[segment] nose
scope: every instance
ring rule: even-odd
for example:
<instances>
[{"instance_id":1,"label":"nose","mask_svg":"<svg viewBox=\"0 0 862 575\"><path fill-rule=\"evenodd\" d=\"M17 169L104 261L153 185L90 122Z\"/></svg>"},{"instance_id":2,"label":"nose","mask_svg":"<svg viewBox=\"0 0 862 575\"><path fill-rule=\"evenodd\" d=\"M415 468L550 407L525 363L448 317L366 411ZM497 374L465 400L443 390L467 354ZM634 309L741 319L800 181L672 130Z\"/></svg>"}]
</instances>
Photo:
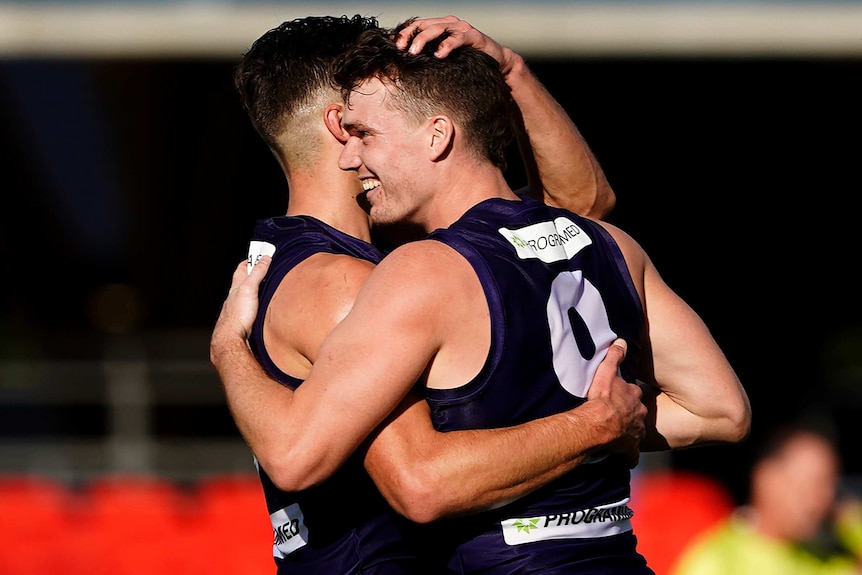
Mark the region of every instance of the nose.
<instances>
[{"instance_id":1,"label":"nose","mask_svg":"<svg viewBox=\"0 0 862 575\"><path fill-rule=\"evenodd\" d=\"M360 141L358 137L354 136L350 136L345 143L340 153L338 163L339 168L346 171L357 170L361 164L358 152Z\"/></svg>"}]
</instances>

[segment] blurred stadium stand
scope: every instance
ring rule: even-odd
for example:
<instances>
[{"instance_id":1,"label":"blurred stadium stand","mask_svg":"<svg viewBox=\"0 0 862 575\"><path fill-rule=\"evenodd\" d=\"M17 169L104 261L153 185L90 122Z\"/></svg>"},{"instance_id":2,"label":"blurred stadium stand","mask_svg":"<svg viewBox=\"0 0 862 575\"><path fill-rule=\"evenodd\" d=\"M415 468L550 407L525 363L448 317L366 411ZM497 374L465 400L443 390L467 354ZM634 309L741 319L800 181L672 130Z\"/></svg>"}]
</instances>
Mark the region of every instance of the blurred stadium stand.
<instances>
[{"instance_id":1,"label":"blurred stadium stand","mask_svg":"<svg viewBox=\"0 0 862 575\"><path fill-rule=\"evenodd\" d=\"M235 57L273 23L313 14L376 14L384 25L392 25L410 16L446 15L453 12L501 42L531 56L554 57L569 55L730 55L763 56L788 55L823 56L862 54L859 32L862 27L862 5L857 1L811 2L787 1L717 1L701 0L664 2L612 0L603 2L575 0L539 1L408 2L376 1L359 4L342 2L170 1L0 0L0 55L12 56L111 57L125 56L198 57Z\"/></svg>"},{"instance_id":2,"label":"blurred stadium stand","mask_svg":"<svg viewBox=\"0 0 862 575\"><path fill-rule=\"evenodd\" d=\"M28 472L48 476L72 483L91 480L107 473L132 473L153 474L176 481L191 481L217 473L253 473L252 456L239 437L227 411L219 383L208 362L208 341L206 332L183 333L179 331L154 334L135 352L128 350L123 357L108 356L102 361L91 360L41 361L24 360L0 362L0 473Z\"/></svg>"}]
</instances>

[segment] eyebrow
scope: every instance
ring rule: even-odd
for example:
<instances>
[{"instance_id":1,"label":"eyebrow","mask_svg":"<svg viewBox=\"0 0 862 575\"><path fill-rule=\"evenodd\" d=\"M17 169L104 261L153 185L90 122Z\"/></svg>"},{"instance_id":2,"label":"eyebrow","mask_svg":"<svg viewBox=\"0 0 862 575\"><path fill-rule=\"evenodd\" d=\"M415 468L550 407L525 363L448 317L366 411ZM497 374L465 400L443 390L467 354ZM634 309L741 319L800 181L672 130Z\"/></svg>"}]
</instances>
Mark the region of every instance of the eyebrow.
<instances>
[{"instance_id":1,"label":"eyebrow","mask_svg":"<svg viewBox=\"0 0 862 575\"><path fill-rule=\"evenodd\" d=\"M351 122L349 123L342 123L342 128L348 131L357 131L370 132L372 131L370 127L361 122Z\"/></svg>"}]
</instances>

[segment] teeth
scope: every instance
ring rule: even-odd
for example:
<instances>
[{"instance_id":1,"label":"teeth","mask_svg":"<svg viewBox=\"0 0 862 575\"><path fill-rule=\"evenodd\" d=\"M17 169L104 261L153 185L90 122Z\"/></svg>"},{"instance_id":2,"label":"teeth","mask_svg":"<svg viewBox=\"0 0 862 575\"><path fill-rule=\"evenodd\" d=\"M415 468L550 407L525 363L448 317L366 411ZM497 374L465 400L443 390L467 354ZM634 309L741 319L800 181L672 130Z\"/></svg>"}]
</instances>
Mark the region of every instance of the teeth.
<instances>
[{"instance_id":1,"label":"teeth","mask_svg":"<svg viewBox=\"0 0 862 575\"><path fill-rule=\"evenodd\" d=\"M380 185L379 180L366 179L362 181L363 190L367 192L372 190Z\"/></svg>"}]
</instances>

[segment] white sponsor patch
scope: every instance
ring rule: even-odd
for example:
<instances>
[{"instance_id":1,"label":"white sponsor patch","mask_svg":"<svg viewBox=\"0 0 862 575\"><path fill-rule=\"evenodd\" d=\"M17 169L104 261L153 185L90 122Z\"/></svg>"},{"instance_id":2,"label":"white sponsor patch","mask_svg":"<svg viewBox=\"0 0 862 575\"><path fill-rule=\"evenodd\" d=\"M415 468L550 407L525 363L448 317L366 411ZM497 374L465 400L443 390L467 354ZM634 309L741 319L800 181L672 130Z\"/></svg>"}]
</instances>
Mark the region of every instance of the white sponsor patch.
<instances>
[{"instance_id":1,"label":"white sponsor patch","mask_svg":"<svg viewBox=\"0 0 862 575\"><path fill-rule=\"evenodd\" d=\"M618 502L591 508L557 514L526 518L512 518L501 522L505 542L509 545L516 545L546 540L606 537L630 531L632 527L630 522L633 512L627 505L629 498Z\"/></svg>"},{"instance_id":2,"label":"white sponsor patch","mask_svg":"<svg viewBox=\"0 0 862 575\"><path fill-rule=\"evenodd\" d=\"M535 224L516 230L511 230L504 227L497 231L510 241L515 248L518 256L522 259L536 258L547 263L570 259L585 247L591 245L592 241L582 229L569 219L564 217L559 217L552 222L548 221Z\"/></svg>"},{"instance_id":3,"label":"white sponsor patch","mask_svg":"<svg viewBox=\"0 0 862 575\"><path fill-rule=\"evenodd\" d=\"M308 532L304 520L304 516L298 504L293 504L271 514L270 517L273 530L273 557L282 558L306 545L308 538Z\"/></svg>"},{"instance_id":4,"label":"white sponsor patch","mask_svg":"<svg viewBox=\"0 0 862 575\"><path fill-rule=\"evenodd\" d=\"M247 262L247 270L249 274L253 267L262 256L273 256L276 250L275 245L264 241L251 241L249 247Z\"/></svg>"}]
</instances>

